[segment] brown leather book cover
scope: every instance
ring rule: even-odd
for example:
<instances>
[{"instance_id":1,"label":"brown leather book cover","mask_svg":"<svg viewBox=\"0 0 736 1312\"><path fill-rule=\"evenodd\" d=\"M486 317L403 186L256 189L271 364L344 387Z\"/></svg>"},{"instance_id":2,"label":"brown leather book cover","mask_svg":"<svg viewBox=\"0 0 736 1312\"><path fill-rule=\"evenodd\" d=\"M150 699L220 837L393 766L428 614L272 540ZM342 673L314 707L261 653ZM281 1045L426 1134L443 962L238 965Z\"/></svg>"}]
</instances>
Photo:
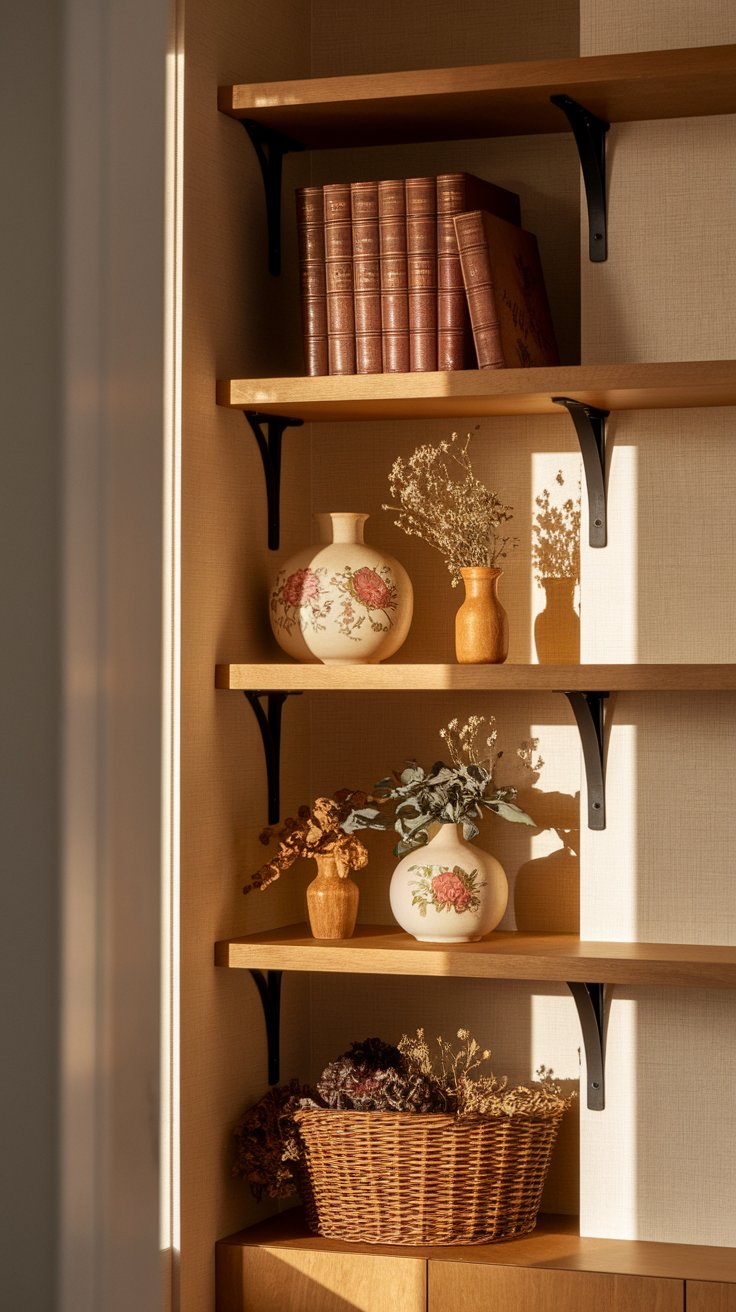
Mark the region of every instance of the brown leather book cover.
<instances>
[{"instance_id":1,"label":"brown leather book cover","mask_svg":"<svg viewBox=\"0 0 736 1312\"><path fill-rule=\"evenodd\" d=\"M553 366L560 363L536 239L532 233L487 212L475 211L453 217L479 368Z\"/></svg>"},{"instance_id":2,"label":"brown leather book cover","mask_svg":"<svg viewBox=\"0 0 736 1312\"><path fill-rule=\"evenodd\" d=\"M437 225L436 180L433 176L405 179L410 367L410 371L433 371L437 369Z\"/></svg>"},{"instance_id":3,"label":"brown leather book cover","mask_svg":"<svg viewBox=\"0 0 736 1312\"><path fill-rule=\"evenodd\" d=\"M408 270L407 263L405 186L403 179L381 181L378 185L381 298L383 372L409 372Z\"/></svg>"},{"instance_id":4,"label":"brown leather book cover","mask_svg":"<svg viewBox=\"0 0 736 1312\"><path fill-rule=\"evenodd\" d=\"M351 200L355 329L356 369L357 374L382 373L382 349L378 188L378 182L354 182L350 184Z\"/></svg>"},{"instance_id":5,"label":"brown leather book cover","mask_svg":"<svg viewBox=\"0 0 736 1312\"><path fill-rule=\"evenodd\" d=\"M334 183L323 186L325 254L325 268L329 375L346 375L355 373L354 279L353 272L350 183Z\"/></svg>"},{"instance_id":6,"label":"brown leather book cover","mask_svg":"<svg viewBox=\"0 0 736 1312\"><path fill-rule=\"evenodd\" d=\"M519 198L517 194L471 174L460 172L437 176L438 306L438 370L458 370L475 367L476 360L453 221L454 214L475 210L483 210L517 225L521 222Z\"/></svg>"},{"instance_id":7,"label":"brown leather book cover","mask_svg":"<svg viewBox=\"0 0 736 1312\"><path fill-rule=\"evenodd\" d=\"M312 186L296 189L297 227L303 338L306 374L313 376L328 375L327 304L326 299L323 196L321 187Z\"/></svg>"}]
</instances>

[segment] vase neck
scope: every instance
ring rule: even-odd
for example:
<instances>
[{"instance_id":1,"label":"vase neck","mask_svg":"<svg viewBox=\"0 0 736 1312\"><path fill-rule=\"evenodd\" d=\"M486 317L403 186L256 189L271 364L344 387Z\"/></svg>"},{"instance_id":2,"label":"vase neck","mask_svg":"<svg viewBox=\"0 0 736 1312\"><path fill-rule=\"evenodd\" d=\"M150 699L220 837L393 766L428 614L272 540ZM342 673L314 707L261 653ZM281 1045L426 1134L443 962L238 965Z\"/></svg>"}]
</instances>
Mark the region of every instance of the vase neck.
<instances>
[{"instance_id":1,"label":"vase neck","mask_svg":"<svg viewBox=\"0 0 736 1312\"><path fill-rule=\"evenodd\" d=\"M329 878L339 878L335 857L330 853L317 853L313 856L317 866L317 872L319 876L323 876Z\"/></svg>"},{"instance_id":2,"label":"vase neck","mask_svg":"<svg viewBox=\"0 0 736 1312\"><path fill-rule=\"evenodd\" d=\"M336 544L362 544L364 540L364 525L369 516L365 513L345 512L329 512L316 515L320 531L320 541L331 541Z\"/></svg>"},{"instance_id":3,"label":"vase neck","mask_svg":"<svg viewBox=\"0 0 736 1312\"><path fill-rule=\"evenodd\" d=\"M471 596L496 595L497 586L503 570L493 567L467 567L460 570L465 587L466 595Z\"/></svg>"}]
</instances>

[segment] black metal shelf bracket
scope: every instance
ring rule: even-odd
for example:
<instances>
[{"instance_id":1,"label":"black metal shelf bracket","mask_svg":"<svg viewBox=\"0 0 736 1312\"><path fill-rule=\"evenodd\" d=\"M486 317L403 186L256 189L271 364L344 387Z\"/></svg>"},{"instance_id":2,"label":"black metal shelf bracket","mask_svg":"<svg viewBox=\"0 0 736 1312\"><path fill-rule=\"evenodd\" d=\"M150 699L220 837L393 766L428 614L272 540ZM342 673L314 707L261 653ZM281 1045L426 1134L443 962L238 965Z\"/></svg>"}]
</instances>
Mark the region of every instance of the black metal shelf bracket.
<instances>
[{"instance_id":1,"label":"black metal shelf bracket","mask_svg":"<svg viewBox=\"0 0 736 1312\"><path fill-rule=\"evenodd\" d=\"M568 987L573 997L579 1017L582 1033L586 1062L587 1106L591 1111L603 1110L605 1106L605 1020L606 986L601 983L568 982Z\"/></svg>"},{"instance_id":2,"label":"black metal shelf bracket","mask_svg":"<svg viewBox=\"0 0 736 1312\"><path fill-rule=\"evenodd\" d=\"M280 816L280 765L282 708L288 696L302 694L279 691L268 692L245 690L244 695L254 712L263 742L267 779L268 807L268 825L276 824ZM261 700L264 696L267 700L267 710L262 707Z\"/></svg>"},{"instance_id":3,"label":"black metal shelf bracket","mask_svg":"<svg viewBox=\"0 0 736 1312\"><path fill-rule=\"evenodd\" d=\"M606 439L605 422L611 412L565 397L551 397L552 403L565 407L573 420L581 449L588 497L589 515L589 546L596 548L605 547L607 542L606 465Z\"/></svg>"},{"instance_id":4,"label":"black metal shelf bracket","mask_svg":"<svg viewBox=\"0 0 736 1312\"><path fill-rule=\"evenodd\" d=\"M280 1076L280 1012L282 971L278 970L263 971L256 969L250 969L250 973L256 984L263 1009L266 1029L268 1080L270 1085L278 1084Z\"/></svg>"},{"instance_id":5,"label":"black metal shelf bracket","mask_svg":"<svg viewBox=\"0 0 736 1312\"><path fill-rule=\"evenodd\" d=\"M286 153L305 150L304 145L285 135L268 128L257 122L246 119L241 121L254 147L262 173L265 194L268 240L268 265L270 274L277 275L281 272L281 211L282 165L283 157Z\"/></svg>"},{"instance_id":6,"label":"black metal shelf bracket","mask_svg":"<svg viewBox=\"0 0 736 1312\"><path fill-rule=\"evenodd\" d=\"M611 125L565 94L560 94L549 97L552 103L561 109L568 119L577 145L585 188L588 214L589 234L589 257L592 262L605 262L607 257L606 176L605 138Z\"/></svg>"},{"instance_id":7,"label":"black metal shelf bracket","mask_svg":"<svg viewBox=\"0 0 736 1312\"><path fill-rule=\"evenodd\" d=\"M263 464L266 484L268 524L268 546L270 550L278 550L280 537L280 489L282 438L285 429L290 426L301 427L304 420L245 410L243 412L257 441Z\"/></svg>"},{"instance_id":8,"label":"black metal shelf bracket","mask_svg":"<svg viewBox=\"0 0 736 1312\"><path fill-rule=\"evenodd\" d=\"M604 830L606 826L605 803L604 701L609 696L608 692L594 692L564 691L576 720L580 736L586 775L588 806L588 827L592 830Z\"/></svg>"}]
</instances>

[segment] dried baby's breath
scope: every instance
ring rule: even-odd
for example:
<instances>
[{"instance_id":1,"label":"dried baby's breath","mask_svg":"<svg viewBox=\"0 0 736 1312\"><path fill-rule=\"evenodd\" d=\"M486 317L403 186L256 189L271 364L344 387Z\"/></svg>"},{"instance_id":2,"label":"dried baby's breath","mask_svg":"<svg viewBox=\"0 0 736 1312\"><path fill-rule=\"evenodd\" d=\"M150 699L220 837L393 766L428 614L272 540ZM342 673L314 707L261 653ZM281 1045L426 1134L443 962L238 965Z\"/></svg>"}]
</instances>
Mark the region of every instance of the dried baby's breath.
<instances>
[{"instance_id":1,"label":"dried baby's breath","mask_svg":"<svg viewBox=\"0 0 736 1312\"><path fill-rule=\"evenodd\" d=\"M513 509L474 475L468 450L472 434L468 432L462 440L457 432L453 432L449 441L419 446L407 461L397 457L389 474L390 494L398 504L386 504L382 508L393 512L397 526L408 535L419 537L443 555L455 587L460 581L460 570L465 567L496 566L518 542L518 538L503 535L503 527L513 518Z\"/></svg>"}]
</instances>

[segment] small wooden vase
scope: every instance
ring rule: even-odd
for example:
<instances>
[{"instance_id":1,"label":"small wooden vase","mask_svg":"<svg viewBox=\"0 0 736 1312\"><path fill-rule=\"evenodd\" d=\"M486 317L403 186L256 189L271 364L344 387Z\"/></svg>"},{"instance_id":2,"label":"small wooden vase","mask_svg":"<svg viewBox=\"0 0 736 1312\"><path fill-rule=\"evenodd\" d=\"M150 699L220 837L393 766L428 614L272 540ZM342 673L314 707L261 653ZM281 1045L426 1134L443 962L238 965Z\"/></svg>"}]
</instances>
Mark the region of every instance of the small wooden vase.
<instances>
[{"instance_id":1,"label":"small wooden vase","mask_svg":"<svg viewBox=\"0 0 736 1312\"><path fill-rule=\"evenodd\" d=\"M466 597L456 616L456 658L459 663L504 663L508 654L508 620L506 612L497 595L497 584L503 571L497 568L480 566L464 568L460 571L465 585Z\"/></svg>"},{"instance_id":2,"label":"small wooden vase","mask_svg":"<svg viewBox=\"0 0 736 1312\"><path fill-rule=\"evenodd\" d=\"M316 855L317 875L306 889L308 918L313 938L328 940L345 939L352 936L356 922L359 899L359 887L349 876L341 877L338 873L334 857L326 854Z\"/></svg>"}]
</instances>

